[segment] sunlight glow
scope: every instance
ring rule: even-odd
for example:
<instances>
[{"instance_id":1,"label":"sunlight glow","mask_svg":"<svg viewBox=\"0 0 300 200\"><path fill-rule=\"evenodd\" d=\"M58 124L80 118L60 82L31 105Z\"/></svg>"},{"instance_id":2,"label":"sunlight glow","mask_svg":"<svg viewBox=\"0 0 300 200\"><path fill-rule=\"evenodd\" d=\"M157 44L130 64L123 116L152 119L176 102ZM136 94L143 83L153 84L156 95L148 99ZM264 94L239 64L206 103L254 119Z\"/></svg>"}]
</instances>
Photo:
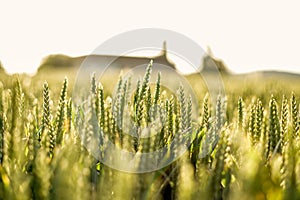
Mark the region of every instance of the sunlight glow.
<instances>
[{"instance_id":1,"label":"sunlight glow","mask_svg":"<svg viewBox=\"0 0 300 200\"><path fill-rule=\"evenodd\" d=\"M155 0L145 8L144 3L137 0L131 1L132 5L124 1L107 1L103 2L90 0L81 2L67 0L62 2L57 0L44 2L32 0L24 1L11 0L1 4L0 9L0 61L9 73L21 72L34 73L42 60L46 55L59 53L71 56L87 55L103 42L113 36L122 32L139 28L150 27L169 29L181 33L194 40L204 48L210 46L215 56L222 59L229 68L236 72L242 72L258 70L274 70L300 72L300 29L298 25L300 20L299 3L295 1L289 3L269 1L262 1L240 2L232 0L226 1L196 1L179 3L172 1L162 1ZM177 63L175 58L169 58L174 61L181 70L188 69Z\"/></svg>"}]
</instances>

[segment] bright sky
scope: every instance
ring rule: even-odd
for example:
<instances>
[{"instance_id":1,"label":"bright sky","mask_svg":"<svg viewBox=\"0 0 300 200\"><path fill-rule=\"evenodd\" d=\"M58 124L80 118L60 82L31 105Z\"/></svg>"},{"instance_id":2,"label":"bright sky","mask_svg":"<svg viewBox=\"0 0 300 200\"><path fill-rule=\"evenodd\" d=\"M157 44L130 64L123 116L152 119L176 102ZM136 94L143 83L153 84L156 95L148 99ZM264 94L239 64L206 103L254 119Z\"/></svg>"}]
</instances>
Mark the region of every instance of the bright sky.
<instances>
[{"instance_id":1,"label":"bright sky","mask_svg":"<svg viewBox=\"0 0 300 200\"><path fill-rule=\"evenodd\" d=\"M120 33L134 29L148 27L169 29L181 33L194 40L205 49L208 44L216 57L222 58L230 69L239 72L250 71L260 69L273 69L300 72L300 22L299 1L266 1L257 0L245 1L232 0L222 1L209 0L205 1L188 1L162 0L143 1L139 0L119 1L112 0L106 1L95 1L55 0L47 1L35 0L18 1L14 0L6 1L1 0L0 5L0 60L8 72L34 72L40 64L42 58L50 54L61 53L72 56L77 56L91 53L96 47L109 38Z\"/></svg>"}]
</instances>

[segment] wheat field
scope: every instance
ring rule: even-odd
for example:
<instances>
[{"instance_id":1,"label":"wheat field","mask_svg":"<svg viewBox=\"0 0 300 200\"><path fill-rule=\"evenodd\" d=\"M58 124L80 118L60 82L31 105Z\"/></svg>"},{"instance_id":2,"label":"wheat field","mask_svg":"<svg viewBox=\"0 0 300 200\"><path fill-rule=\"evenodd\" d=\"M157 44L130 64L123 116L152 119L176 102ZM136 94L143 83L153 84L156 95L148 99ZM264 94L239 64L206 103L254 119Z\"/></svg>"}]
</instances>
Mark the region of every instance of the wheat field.
<instances>
[{"instance_id":1,"label":"wheat field","mask_svg":"<svg viewBox=\"0 0 300 200\"><path fill-rule=\"evenodd\" d=\"M89 89L86 95L79 96L84 103L78 104L72 94L74 80L66 78L47 79L47 75L31 78L20 76L1 77L0 92L0 199L177 199L300 199L300 162L299 158L300 142L299 85L287 80L285 84L279 84L274 80L270 80L266 83L261 80L242 85L238 81L224 80L226 91L226 97L219 96L214 103L207 91L191 77L188 79L197 92L197 105L200 111L194 115L194 104L184 87L178 87L177 92L171 92L162 86L163 75L152 73L151 63L138 83L133 83L128 79L119 78L115 85L116 93L106 90L107 83L100 83L93 75L88 83ZM127 168L129 164L114 160L118 155L111 152L108 143L140 159ZM143 160L139 155L152 154L164 148L168 150L159 154L158 167L152 170L151 159L156 159L150 156ZM151 76L157 80L153 85L149 81ZM179 152L179 146L184 147L187 151Z\"/></svg>"}]
</instances>

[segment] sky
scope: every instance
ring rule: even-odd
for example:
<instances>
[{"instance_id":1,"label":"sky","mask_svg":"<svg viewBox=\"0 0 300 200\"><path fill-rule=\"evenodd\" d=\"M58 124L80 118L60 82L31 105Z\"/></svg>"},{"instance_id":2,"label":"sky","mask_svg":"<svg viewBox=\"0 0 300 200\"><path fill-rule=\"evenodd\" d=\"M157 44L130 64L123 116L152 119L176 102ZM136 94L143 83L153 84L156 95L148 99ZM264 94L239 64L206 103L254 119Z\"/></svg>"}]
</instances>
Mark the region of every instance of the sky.
<instances>
[{"instance_id":1,"label":"sky","mask_svg":"<svg viewBox=\"0 0 300 200\"><path fill-rule=\"evenodd\" d=\"M193 40L205 49L208 45L216 57L221 58L231 70L239 73L257 70L274 70L300 72L300 20L299 3L295 1L256 0L246 1L231 0L223 1L210 0L204 1L183 1L169 0L161 1L157 0L145 1L138 0L118 1L114 0L106 1L98 1L87 0L83 1L57 0L46 1L36 0L12 0L8 1L0 0L0 61L9 73L21 72L34 73L44 57L50 54L55 54L59 53L71 56L89 55L98 45L115 35L138 28L160 28L167 29L181 33Z\"/></svg>"}]
</instances>

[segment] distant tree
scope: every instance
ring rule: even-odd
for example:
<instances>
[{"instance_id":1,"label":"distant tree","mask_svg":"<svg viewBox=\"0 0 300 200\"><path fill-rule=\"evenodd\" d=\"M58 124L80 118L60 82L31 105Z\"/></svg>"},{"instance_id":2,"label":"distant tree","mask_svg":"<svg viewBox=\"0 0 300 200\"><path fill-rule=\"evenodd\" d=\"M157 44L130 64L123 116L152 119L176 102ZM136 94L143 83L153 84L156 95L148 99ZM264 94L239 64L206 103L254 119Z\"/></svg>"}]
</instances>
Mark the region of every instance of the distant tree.
<instances>
[{"instance_id":1,"label":"distant tree","mask_svg":"<svg viewBox=\"0 0 300 200\"><path fill-rule=\"evenodd\" d=\"M70 57L64 55L58 54L56 55L51 55L47 57L43 60L41 65L40 68L49 67L68 67L73 65L72 60Z\"/></svg>"},{"instance_id":2,"label":"distant tree","mask_svg":"<svg viewBox=\"0 0 300 200\"><path fill-rule=\"evenodd\" d=\"M5 71L3 66L0 60L0 72L1 72Z\"/></svg>"}]
</instances>

